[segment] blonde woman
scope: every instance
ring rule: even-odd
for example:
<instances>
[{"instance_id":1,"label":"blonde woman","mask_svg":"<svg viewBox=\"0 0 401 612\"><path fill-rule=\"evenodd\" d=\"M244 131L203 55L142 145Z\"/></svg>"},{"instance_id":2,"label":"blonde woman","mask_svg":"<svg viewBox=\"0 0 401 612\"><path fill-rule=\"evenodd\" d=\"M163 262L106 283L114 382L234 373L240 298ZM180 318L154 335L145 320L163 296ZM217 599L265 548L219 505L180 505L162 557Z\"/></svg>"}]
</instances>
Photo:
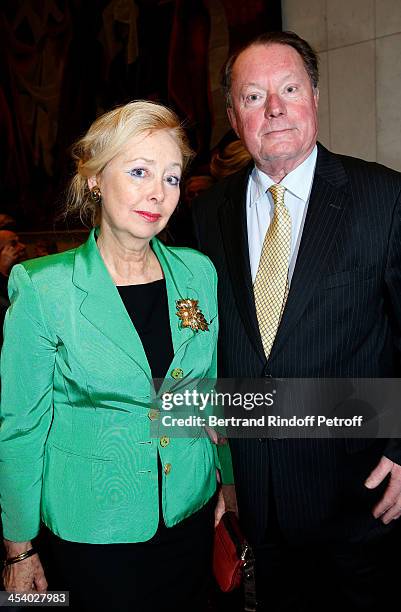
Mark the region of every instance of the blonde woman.
<instances>
[{"instance_id":1,"label":"blonde woman","mask_svg":"<svg viewBox=\"0 0 401 612\"><path fill-rule=\"evenodd\" d=\"M160 417L157 400L165 388L185 379L216 376L216 344L218 327L215 271L208 258L191 249L166 248L156 237L177 207L181 175L192 153L176 115L161 105L139 101L122 106L98 118L74 148L77 170L71 184L68 208L95 224L85 245L67 252L29 261L14 268L9 285L11 305L6 318L4 351L2 358L2 427L0 437L0 490L7 561L4 576L7 591L46 591L48 580L32 541L43 521L48 533L52 567L58 577L51 587L70 591L70 605L78 609L96 609L108 602L112 610L203 610L209 573L218 459L210 438L151 438L150 424ZM184 327L177 310L180 300L199 301L194 324ZM164 379L160 389L154 388L152 377Z\"/></svg>"}]
</instances>

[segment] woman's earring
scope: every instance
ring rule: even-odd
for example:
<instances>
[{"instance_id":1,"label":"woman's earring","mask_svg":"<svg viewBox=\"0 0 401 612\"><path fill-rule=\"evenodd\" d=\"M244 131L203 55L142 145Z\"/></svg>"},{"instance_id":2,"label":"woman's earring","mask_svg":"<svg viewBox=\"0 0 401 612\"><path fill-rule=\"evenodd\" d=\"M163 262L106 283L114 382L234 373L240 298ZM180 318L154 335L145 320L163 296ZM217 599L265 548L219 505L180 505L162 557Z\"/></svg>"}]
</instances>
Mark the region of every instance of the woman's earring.
<instances>
[{"instance_id":1,"label":"woman's earring","mask_svg":"<svg viewBox=\"0 0 401 612\"><path fill-rule=\"evenodd\" d=\"M90 193L92 201L96 204L100 204L102 199L102 196L100 188L96 185L95 186L91 188Z\"/></svg>"}]
</instances>

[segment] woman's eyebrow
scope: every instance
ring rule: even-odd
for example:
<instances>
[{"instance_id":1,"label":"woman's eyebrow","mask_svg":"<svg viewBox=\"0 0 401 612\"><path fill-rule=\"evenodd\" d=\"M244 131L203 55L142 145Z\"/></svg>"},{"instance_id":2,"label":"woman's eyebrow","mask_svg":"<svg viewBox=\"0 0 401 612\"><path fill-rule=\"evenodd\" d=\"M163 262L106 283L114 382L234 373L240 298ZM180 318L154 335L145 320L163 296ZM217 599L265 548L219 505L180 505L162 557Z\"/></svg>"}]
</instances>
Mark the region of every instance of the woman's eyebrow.
<instances>
[{"instance_id":1,"label":"woman's eyebrow","mask_svg":"<svg viewBox=\"0 0 401 612\"><path fill-rule=\"evenodd\" d=\"M155 162L155 160L144 158L139 157L141 158L137 158L129 160L124 160L124 163L131 163L141 161L151 164L154 164Z\"/></svg>"}]
</instances>

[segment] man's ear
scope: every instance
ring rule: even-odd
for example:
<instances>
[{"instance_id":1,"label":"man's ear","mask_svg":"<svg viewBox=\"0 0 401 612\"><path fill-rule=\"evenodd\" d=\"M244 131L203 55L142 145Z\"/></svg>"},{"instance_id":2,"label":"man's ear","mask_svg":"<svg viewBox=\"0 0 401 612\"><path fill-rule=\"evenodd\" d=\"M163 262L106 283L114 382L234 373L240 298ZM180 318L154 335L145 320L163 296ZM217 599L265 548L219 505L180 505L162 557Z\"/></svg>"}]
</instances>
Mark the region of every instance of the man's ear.
<instances>
[{"instance_id":1,"label":"man's ear","mask_svg":"<svg viewBox=\"0 0 401 612\"><path fill-rule=\"evenodd\" d=\"M232 107L227 107L227 113L229 121L238 138L240 138L237 128L237 123L234 111L233 111Z\"/></svg>"}]
</instances>

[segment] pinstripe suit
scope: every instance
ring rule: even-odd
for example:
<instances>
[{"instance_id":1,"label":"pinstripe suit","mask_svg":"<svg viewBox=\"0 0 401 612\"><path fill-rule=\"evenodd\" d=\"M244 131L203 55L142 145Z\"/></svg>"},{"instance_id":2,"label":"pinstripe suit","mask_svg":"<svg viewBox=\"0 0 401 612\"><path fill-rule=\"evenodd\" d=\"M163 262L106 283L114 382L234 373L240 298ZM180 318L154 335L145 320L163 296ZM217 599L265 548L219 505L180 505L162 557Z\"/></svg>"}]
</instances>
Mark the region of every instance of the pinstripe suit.
<instances>
[{"instance_id":1,"label":"pinstripe suit","mask_svg":"<svg viewBox=\"0 0 401 612\"><path fill-rule=\"evenodd\" d=\"M202 195L194 205L194 219L199 248L211 258L218 272L220 312L219 376L226 377L395 377L400 373L401 328L401 175L385 167L353 158L333 154L318 143L317 165L298 257L285 310L269 359L265 358L257 323L249 263L245 208L249 168L227 178ZM395 525L385 526L371 515L373 504L382 496L386 482L370 492L363 483L383 454L401 464L401 445L397 442L358 440L231 440L231 446L241 521L249 537L256 545L264 536L267 524L269 491L273 490L281 531L292 541L359 541L381 536Z\"/></svg>"}]
</instances>

